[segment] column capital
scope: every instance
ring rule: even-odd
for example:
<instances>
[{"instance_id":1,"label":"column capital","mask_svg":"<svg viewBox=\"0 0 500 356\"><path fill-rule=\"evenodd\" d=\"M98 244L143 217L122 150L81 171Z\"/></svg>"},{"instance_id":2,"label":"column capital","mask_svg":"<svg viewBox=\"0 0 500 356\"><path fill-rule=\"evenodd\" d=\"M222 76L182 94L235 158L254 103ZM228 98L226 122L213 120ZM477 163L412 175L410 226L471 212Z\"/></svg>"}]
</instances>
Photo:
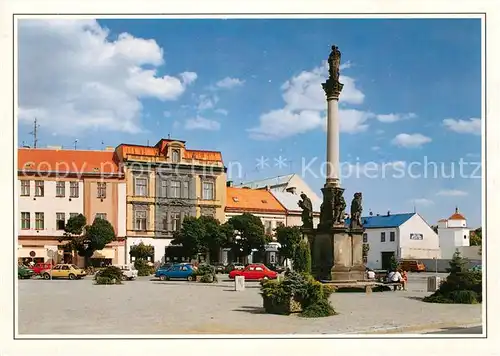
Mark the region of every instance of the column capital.
<instances>
[{"instance_id":1,"label":"column capital","mask_svg":"<svg viewBox=\"0 0 500 356\"><path fill-rule=\"evenodd\" d=\"M343 84L339 82L339 81L332 78L328 78L325 83L322 83L323 90L324 90L328 101L329 100L334 99L338 100L341 92L343 88Z\"/></svg>"}]
</instances>

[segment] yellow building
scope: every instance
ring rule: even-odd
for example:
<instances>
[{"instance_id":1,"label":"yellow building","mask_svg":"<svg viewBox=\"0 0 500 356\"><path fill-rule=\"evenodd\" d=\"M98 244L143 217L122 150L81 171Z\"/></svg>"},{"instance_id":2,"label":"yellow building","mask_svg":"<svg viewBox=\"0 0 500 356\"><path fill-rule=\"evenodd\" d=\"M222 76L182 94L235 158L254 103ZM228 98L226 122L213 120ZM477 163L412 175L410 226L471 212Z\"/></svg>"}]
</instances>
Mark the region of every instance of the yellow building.
<instances>
[{"instance_id":1,"label":"yellow building","mask_svg":"<svg viewBox=\"0 0 500 356\"><path fill-rule=\"evenodd\" d=\"M225 218L224 214L226 194L226 169L223 164L221 152L216 151L190 150L185 147L185 141L162 139L154 146L144 146L124 144L118 146L116 150L117 156L123 167L127 184L127 255L131 246L142 242L153 246L155 250L154 261L161 261L165 253L165 247L169 245L175 231L180 229L183 219L187 216L195 216L208 215L213 216L223 222Z\"/></svg>"}]
</instances>

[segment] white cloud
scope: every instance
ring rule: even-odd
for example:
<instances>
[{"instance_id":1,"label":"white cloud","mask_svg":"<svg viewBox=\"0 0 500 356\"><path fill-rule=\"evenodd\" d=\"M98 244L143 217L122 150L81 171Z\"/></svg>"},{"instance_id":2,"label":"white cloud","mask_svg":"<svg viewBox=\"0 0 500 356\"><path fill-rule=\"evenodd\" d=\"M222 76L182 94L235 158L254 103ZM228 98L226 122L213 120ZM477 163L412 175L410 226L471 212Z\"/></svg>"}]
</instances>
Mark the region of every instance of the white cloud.
<instances>
[{"instance_id":1,"label":"white cloud","mask_svg":"<svg viewBox=\"0 0 500 356\"><path fill-rule=\"evenodd\" d=\"M249 129L250 136L255 139L278 139L291 136L321 127L326 130L325 110L327 106L325 94L320 83L325 81L328 75L328 66L325 61L321 66L315 68L310 71L304 71L293 77L281 86L282 94L285 105L282 109L273 110L261 115L259 126ZM342 132L354 133L364 131L368 128L366 121L375 115L370 113L352 109L340 109L339 113L340 119L340 128ZM364 94L356 87L354 78L341 76L340 80L344 85L340 98L340 102L351 104L361 104L364 100ZM350 67L349 62L344 65L344 69Z\"/></svg>"},{"instance_id":2,"label":"white cloud","mask_svg":"<svg viewBox=\"0 0 500 356\"><path fill-rule=\"evenodd\" d=\"M372 145L371 150L375 151L379 151L381 148L378 146L373 146Z\"/></svg>"},{"instance_id":3,"label":"white cloud","mask_svg":"<svg viewBox=\"0 0 500 356\"><path fill-rule=\"evenodd\" d=\"M203 111L209 109L213 109L219 100L219 98L217 95L209 96L205 94L203 94L199 96L198 112L199 111Z\"/></svg>"},{"instance_id":4,"label":"white cloud","mask_svg":"<svg viewBox=\"0 0 500 356\"><path fill-rule=\"evenodd\" d=\"M216 121L207 119L202 117L196 117L198 118L188 119L185 124L185 129L190 130L201 130L216 131L220 129L220 123Z\"/></svg>"},{"instance_id":5,"label":"white cloud","mask_svg":"<svg viewBox=\"0 0 500 356\"><path fill-rule=\"evenodd\" d=\"M464 134L468 134L481 135L481 119L477 118L471 118L468 120L443 119L443 125L448 129L455 132Z\"/></svg>"},{"instance_id":6,"label":"white cloud","mask_svg":"<svg viewBox=\"0 0 500 356\"><path fill-rule=\"evenodd\" d=\"M462 196L467 196L468 194L467 192L459 190L441 190L435 195L442 196L455 196L453 197Z\"/></svg>"},{"instance_id":7,"label":"white cloud","mask_svg":"<svg viewBox=\"0 0 500 356\"><path fill-rule=\"evenodd\" d=\"M429 206L434 205L434 201L424 198L416 198L418 199L414 199L410 201L417 206Z\"/></svg>"},{"instance_id":8,"label":"white cloud","mask_svg":"<svg viewBox=\"0 0 500 356\"><path fill-rule=\"evenodd\" d=\"M279 109L263 114L260 118L260 125L255 128L248 129L251 138L260 140L279 139L289 137L298 133L302 133L321 126L324 121L319 112L315 111L306 110L296 113L286 109Z\"/></svg>"},{"instance_id":9,"label":"white cloud","mask_svg":"<svg viewBox=\"0 0 500 356\"><path fill-rule=\"evenodd\" d=\"M224 109L218 108L220 109L216 109L215 112L216 113L226 116L228 115L228 111Z\"/></svg>"},{"instance_id":10,"label":"white cloud","mask_svg":"<svg viewBox=\"0 0 500 356\"><path fill-rule=\"evenodd\" d=\"M158 76L156 68L164 64L163 49L159 47L155 40L138 38L126 33L119 34L116 39L110 39L108 30L104 29L94 20L58 20L54 21L30 20L20 20L19 28L19 120L31 122L36 115L42 127L52 127L54 131L60 134L72 135L88 129L101 129L134 133L141 131L142 104L140 100L147 97L164 101L177 99L185 92L187 85L196 80L196 73L186 72L173 76L168 75ZM144 69L142 65L148 65L149 69Z\"/></svg>"},{"instance_id":11,"label":"white cloud","mask_svg":"<svg viewBox=\"0 0 500 356\"><path fill-rule=\"evenodd\" d=\"M245 81L237 78L225 77L227 78L225 78L221 80L216 83L216 87L226 89L230 89L239 86L243 85Z\"/></svg>"},{"instance_id":12,"label":"white cloud","mask_svg":"<svg viewBox=\"0 0 500 356\"><path fill-rule=\"evenodd\" d=\"M409 148L413 148L420 147L423 145L432 141L432 139L428 137L421 134L411 134L401 133L396 136L392 141L393 144L402 147Z\"/></svg>"},{"instance_id":13,"label":"white cloud","mask_svg":"<svg viewBox=\"0 0 500 356\"><path fill-rule=\"evenodd\" d=\"M418 116L414 113L398 114L391 113L393 114L380 114L376 116L378 121L385 123L391 123L399 121L404 120L415 118Z\"/></svg>"}]
</instances>

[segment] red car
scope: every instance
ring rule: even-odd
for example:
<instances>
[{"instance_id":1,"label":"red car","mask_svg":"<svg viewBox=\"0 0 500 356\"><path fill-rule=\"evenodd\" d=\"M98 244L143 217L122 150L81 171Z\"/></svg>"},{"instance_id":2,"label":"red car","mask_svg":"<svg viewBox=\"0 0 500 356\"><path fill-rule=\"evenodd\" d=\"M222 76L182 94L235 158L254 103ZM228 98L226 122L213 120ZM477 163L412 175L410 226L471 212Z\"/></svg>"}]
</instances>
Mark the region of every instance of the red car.
<instances>
[{"instance_id":1,"label":"red car","mask_svg":"<svg viewBox=\"0 0 500 356\"><path fill-rule=\"evenodd\" d=\"M49 269L49 270L53 268L52 267L51 263L37 263L33 266L30 266L30 269L32 269L34 273L34 275L40 275L42 271Z\"/></svg>"},{"instance_id":2,"label":"red car","mask_svg":"<svg viewBox=\"0 0 500 356\"><path fill-rule=\"evenodd\" d=\"M242 270L234 270L229 273L229 279L233 279L237 276L244 276L246 280L250 280L273 279L277 279L278 273L269 269L263 264L251 264L247 266Z\"/></svg>"}]
</instances>

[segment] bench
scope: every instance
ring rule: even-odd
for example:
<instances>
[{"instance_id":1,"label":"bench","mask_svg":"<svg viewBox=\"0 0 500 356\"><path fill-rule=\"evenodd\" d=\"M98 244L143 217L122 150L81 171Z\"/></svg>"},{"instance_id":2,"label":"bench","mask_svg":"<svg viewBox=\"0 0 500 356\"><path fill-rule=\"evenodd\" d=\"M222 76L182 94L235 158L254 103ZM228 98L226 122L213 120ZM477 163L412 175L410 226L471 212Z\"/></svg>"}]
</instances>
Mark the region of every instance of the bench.
<instances>
[{"instance_id":1,"label":"bench","mask_svg":"<svg viewBox=\"0 0 500 356\"><path fill-rule=\"evenodd\" d=\"M400 282L382 282L384 283L380 283L380 285L385 286L392 287L392 286L394 287L393 291L395 291L399 289L399 288L403 286L404 285Z\"/></svg>"}]
</instances>

